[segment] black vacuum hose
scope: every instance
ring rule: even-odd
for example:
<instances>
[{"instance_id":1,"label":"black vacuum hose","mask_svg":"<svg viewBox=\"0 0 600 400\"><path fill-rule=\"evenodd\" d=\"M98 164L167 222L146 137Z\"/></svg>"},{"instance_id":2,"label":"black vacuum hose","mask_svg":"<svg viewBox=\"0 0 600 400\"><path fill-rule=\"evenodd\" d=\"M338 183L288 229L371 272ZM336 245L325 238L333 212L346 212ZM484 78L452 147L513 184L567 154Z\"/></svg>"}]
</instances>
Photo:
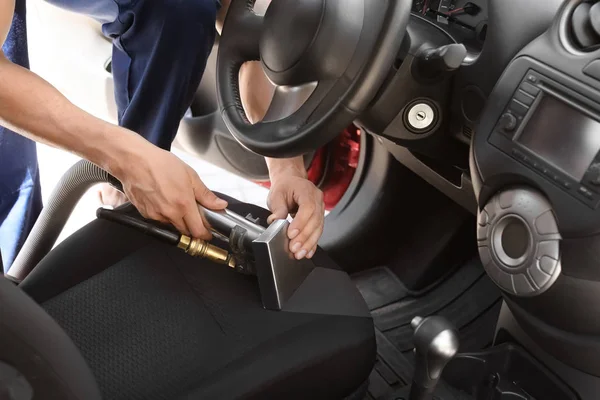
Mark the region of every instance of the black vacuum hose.
<instances>
[{"instance_id":1,"label":"black vacuum hose","mask_svg":"<svg viewBox=\"0 0 600 400\"><path fill-rule=\"evenodd\" d=\"M179 244L181 235L168 230L159 228L151 223L138 218L136 218L118 211L103 208L99 208L96 213L96 216L100 219L104 219L124 225L128 226L145 234L153 237L165 243L176 246Z\"/></svg>"},{"instance_id":2,"label":"black vacuum hose","mask_svg":"<svg viewBox=\"0 0 600 400\"><path fill-rule=\"evenodd\" d=\"M71 167L59 182L37 220L32 230L10 269L8 274L21 282L51 250L76 205L89 188L96 184L107 182L114 186L119 191L123 192L121 183L107 172L96 165L86 160L81 160ZM219 263L225 263L243 273L255 274L249 263L236 265L228 252L201 240L188 238L188 247L180 247L180 240L183 236L159 228L145 221L127 215L117 211L99 210L97 217L111 220L134 228L167 243L178 246L193 256L200 256ZM249 221L243 217L228 210L212 211L198 205L213 232L226 239L230 237L235 227L241 227L243 232L239 238L242 247L250 246L252 241L263 232L265 228Z\"/></svg>"},{"instance_id":3,"label":"black vacuum hose","mask_svg":"<svg viewBox=\"0 0 600 400\"><path fill-rule=\"evenodd\" d=\"M95 184L109 182L118 189L122 190L121 183L105 171L96 165L86 160L81 160L72 166L61 179L42 210L32 230L10 269L9 274L19 280L23 280L52 248L76 205L84 194Z\"/></svg>"}]
</instances>

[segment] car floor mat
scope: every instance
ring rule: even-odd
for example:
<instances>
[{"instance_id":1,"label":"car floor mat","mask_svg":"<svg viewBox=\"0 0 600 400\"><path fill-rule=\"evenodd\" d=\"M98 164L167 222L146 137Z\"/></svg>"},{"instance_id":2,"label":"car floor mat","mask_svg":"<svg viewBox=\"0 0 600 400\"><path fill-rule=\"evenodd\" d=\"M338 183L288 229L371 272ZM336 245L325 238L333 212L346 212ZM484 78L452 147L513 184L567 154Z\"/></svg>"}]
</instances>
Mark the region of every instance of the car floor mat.
<instances>
[{"instance_id":1,"label":"car floor mat","mask_svg":"<svg viewBox=\"0 0 600 400\"><path fill-rule=\"evenodd\" d=\"M425 291L416 294L406 289L400 280L387 267L380 267L358 273L352 277L368 305L375 321L377 345L377 360L370 378L368 399L384 400L394 393L400 392L410 383L414 366L411 320L415 316L425 317L432 315L444 316L458 328L460 335L460 352L468 352L480 350L491 345L501 304L501 292L486 275L478 258L474 258L457 269L442 282Z\"/></svg>"}]
</instances>

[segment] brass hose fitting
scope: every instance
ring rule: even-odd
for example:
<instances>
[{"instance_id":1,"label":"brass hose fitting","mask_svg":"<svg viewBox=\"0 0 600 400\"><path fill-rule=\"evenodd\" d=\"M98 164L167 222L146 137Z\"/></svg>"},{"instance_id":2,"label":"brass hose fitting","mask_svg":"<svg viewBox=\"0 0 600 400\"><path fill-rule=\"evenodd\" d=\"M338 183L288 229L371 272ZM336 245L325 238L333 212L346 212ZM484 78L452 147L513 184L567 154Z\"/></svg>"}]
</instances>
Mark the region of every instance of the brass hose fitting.
<instances>
[{"instance_id":1,"label":"brass hose fitting","mask_svg":"<svg viewBox=\"0 0 600 400\"><path fill-rule=\"evenodd\" d=\"M231 268L235 268L235 261L231 254L226 250L220 248L200 239L194 239L182 234L177 247L184 250L188 254L193 257L197 257L204 258L217 263L227 265Z\"/></svg>"}]
</instances>

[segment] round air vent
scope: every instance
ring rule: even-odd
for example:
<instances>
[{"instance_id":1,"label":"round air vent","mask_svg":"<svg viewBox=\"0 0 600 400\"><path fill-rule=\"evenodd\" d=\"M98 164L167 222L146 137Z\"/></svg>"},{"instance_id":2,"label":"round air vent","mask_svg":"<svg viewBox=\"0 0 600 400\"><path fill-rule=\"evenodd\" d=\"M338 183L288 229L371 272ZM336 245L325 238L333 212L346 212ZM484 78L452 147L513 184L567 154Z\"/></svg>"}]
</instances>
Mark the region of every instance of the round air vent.
<instances>
[{"instance_id":1,"label":"round air vent","mask_svg":"<svg viewBox=\"0 0 600 400\"><path fill-rule=\"evenodd\" d=\"M600 48L600 1L595 0L593 1L585 1L576 6L570 18L570 27L573 45L578 49L584 51L592 51Z\"/></svg>"}]
</instances>

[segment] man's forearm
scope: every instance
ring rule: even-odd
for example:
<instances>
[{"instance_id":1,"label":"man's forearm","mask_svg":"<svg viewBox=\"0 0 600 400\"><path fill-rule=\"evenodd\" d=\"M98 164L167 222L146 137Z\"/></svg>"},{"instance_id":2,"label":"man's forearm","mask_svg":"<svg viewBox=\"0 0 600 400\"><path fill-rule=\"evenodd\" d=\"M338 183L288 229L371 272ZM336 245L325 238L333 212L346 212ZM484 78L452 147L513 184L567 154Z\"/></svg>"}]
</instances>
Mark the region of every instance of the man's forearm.
<instances>
[{"instance_id":1,"label":"man's forearm","mask_svg":"<svg viewBox=\"0 0 600 400\"><path fill-rule=\"evenodd\" d=\"M249 62L242 65L240 72L240 84L241 100L248 118L253 123L262 120L270 104L273 95L274 87L267 78L259 62ZM287 176L292 175L306 178L307 174L304 165L303 157L296 157L289 159L284 159L266 158L268 168L271 181L277 180L281 176ZM217 16L216 26L219 33L221 33L223 25L231 0L221 0L221 8ZM265 9L271 0L262 0L262 5Z\"/></svg>"},{"instance_id":2,"label":"man's forearm","mask_svg":"<svg viewBox=\"0 0 600 400\"><path fill-rule=\"evenodd\" d=\"M283 176L296 176L304 178L307 178L307 174L306 170L304 166L304 161L302 156L287 159L267 158L266 159L267 164L269 171L270 180L273 182Z\"/></svg>"},{"instance_id":3,"label":"man's forearm","mask_svg":"<svg viewBox=\"0 0 600 400\"><path fill-rule=\"evenodd\" d=\"M117 176L125 154L132 149L140 149L151 145L142 138L129 130L116 126L90 115L67 100L64 96L48 83L30 71L14 64L7 60L4 55L0 55L0 119L2 124L32 139L73 152L97 164Z\"/></svg>"}]
</instances>

